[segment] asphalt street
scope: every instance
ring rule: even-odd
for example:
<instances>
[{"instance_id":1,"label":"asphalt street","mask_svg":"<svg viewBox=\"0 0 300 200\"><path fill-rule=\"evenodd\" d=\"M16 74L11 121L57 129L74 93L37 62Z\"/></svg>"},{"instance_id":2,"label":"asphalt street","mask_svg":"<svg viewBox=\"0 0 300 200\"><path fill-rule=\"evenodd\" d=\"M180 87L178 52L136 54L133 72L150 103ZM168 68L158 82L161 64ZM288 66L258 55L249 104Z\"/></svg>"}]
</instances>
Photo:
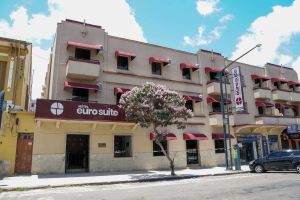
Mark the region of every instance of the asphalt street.
<instances>
[{"instance_id":1,"label":"asphalt street","mask_svg":"<svg viewBox=\"0 0 300 200\"><path fill-rule=\"evenodd\" d=\"M300 200L300 174L292 172L287 172L273 173L272 172L261 174L252 174L254 173L222 176L204 177L195 179L191 179L172 181L166 181L146 183L134 183L98 186L67 187L57 188L42 189L18 192L6 192L0 193L0 199L7 200L54 200L126 200L158 200L205 199L214 200L212 199L232 200L236 199L241 200L257 200L261 199L284 200Z\"/></svg>"}]
</instances>

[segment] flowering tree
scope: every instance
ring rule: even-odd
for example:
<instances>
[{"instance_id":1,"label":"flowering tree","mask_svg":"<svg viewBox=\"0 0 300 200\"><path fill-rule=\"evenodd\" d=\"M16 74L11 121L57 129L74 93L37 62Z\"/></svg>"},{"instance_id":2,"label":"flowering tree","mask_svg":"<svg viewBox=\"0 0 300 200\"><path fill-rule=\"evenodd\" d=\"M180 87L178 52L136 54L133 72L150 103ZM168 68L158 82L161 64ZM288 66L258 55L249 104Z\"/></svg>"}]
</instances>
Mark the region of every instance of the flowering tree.
<instances>
[{"instance_id":1,"label":"flowering tree","mask_svg":"<svg viewBox=\"0 0 300 200\"><path fill-rule=\"evenodd\" d=\"M164 131L161 131L161 128L166 127L172 125L177 125L177 129L182 129L186 126L182 123L192 116L192 111L185 108L185 101L177 92L169 90L166 86L160 85L156 85L153 83L147 83L140 87L134 87L132 90L128 91L122 95L119 103L121 108L125 110L126 119L138 123L142 127L147 128L152 127L156 137L154 141L161 149L163 153L170 162L171 175L175 175L174 164L174 158L171 158L169 154L165 151L161 142L166 139L168 133Z\"/></svg>"}]
</instances>

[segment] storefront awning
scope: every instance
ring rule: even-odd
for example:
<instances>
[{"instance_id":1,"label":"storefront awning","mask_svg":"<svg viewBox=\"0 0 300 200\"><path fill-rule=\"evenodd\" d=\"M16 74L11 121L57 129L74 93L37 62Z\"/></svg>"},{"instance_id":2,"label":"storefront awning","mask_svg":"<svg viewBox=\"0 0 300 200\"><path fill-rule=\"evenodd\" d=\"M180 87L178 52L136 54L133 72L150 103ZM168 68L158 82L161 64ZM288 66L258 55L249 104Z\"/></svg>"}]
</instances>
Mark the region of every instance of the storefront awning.
<instances>
[{"instance_id":1,"label":"storefront awning","mask_svg":"<svg viewBox=\"0 0 300 200\"><path fill-rule=\"evenodd\" d=\"M288 85L295 85L296 87L300 86L300 82L290 81L288 81Z\"/></svg>"},{"instance_id":2,"label":"storefront awning","mask_svg":"<svg viewBox=\"0 0 300 200\"><path fill-rule=\"evenodd\" d=\"M177 138L175 134L171 133L167 132L169 133L166 133L166 135L165 139L168 140L177 140ZM156 136L156 133L152 132L150 132L150 140L153 140L151 141L155 140Z\"/></svg>"},{"instance_id":3,"label":"storefront awning","mask_svg":"<svg viewBox=\"0 0 300 200\"><path fill-rule=\"evenodd\" d=\"M163 66L167 65L171 63L171 60L166 58L158 57L150 57L149 60L150 65L152 62L156 62L164 64L163 65Z\"/></svg>"},{"instance_id":4,"label":"storefront awning","mask_svg":"<svg viewBox=\"0 0 300 200\"><path fill-rule=\"evenodd\" d=\"M115 95L119 93L124 93L130 90L131 89L119 88L114 88L114 93Z\"/></svg>"},{"instance_id":5,"label":"storefront awning","mask_svg":"<svg viewBox=\"0 0 300 200\"><path fill-rule=\"evenodd\" d=\"M273 83L276 82L288 83L290 81L277 77L272 77L271 80Z\"/></svg>"},{"instance_id":6,"label":"storefront awning","mask_svg":"<svg viewBox=\"0 0 300 200\"><path fill-rule=\"evenodd\" d=\"M100 89L98 85L94 84L88 84L78 83L65 81L64 83L64 87L75 88L87 89L92 90L98 90Z\"/></svg>"},{"instance_id":7,"label":"storefront awning","mask_svg":"<svg viewBox=\"0 0 300 200\"><path fill-rule=\"evenodd\" d=\"M92 45L78 42L68 41L67 43L67 47L69 46L82 47L80 48L92 49L99 50L103 47L100 45Z\"/></svg>"},{"instance_id":8,"label":"storefront awning","mask_svg":"<svg viewBox=\"0 0 300 200\"><path fill-rule=\"evenodd\" d=\"M201 102L202 100L202 95L201 97L199 96L190 96L184 95L183 97L185 101L191 100L197 102Z\"/></svg>"},{"instance_id":9,"label":"storefront awning","mask_svg":"<svg viewBox=\"0 0 300 200\"><path fill-rule=\"evenodd\" d=\"M181 63L180 66L181 71L183 69L192 69L192 71L195 71L199 69L199 65L197 64L191 64Z\"/></svg>"},{"instance_id":10,"label":"storefront awning","mask_svg":"<svg viewBox=\"0 0 300 200\"><path fill-rule=\"evenodd\" d=\"M183 139L186 140L207 140L208 138L205 134L197 133L183 133Z\"/></svg>"},{"instance_id":11,"label":"storefront awning","mask_svg":"<svg viewBox=\"0 0 300 200\"><path fill-rule=\"evenodd\" d=\"M222 133L212 133L212 139L217 140L223 140L224 138L224 134ZM230 139L234 139L234 136L232 135L226 134L226 136L227 140L230 136Z\"/></svg>"},{"instance_id":12,"label":"storefront awning","mask_svg":"<svg viewBox=\"0 0 300 200\"><path fill-rule=\"evenodd\" d=\"M137 56L135 54L131 52L121 51L117 50L119 51L115 51L115 56L118 57L116 56L130 57L131 61L132 60Z\"/></svg>"},{"instance_id":13,"label":"storefront awning","mask_svg":"<svg viewBox=\"0 0 300 200\"><path fill-rule=\"evenodd\" d=\"M261 79L264 81L270 80L270 77L262 75L254 74L251 75L252 80Z\"/></svg>"},{"instance_id":14,"label":"storefront awning","mask_svg":"<svg viewBox=\"0 0 300 200\"><path fill-rule=\"evenodd\" d=\"M207 103L215 103L213 102L221 103L221 99L219 98L207 97ZM227 99L224 99L224 103L227 104L231 104L232 103L231 100Z\"/></svg>"},{"instance_id":15,"label":"storefront awning","mask_svg":"<svg viewBox=\"0 0 300 200\"><path fill-rule=\"evenodd\" d=\"M274 105L272 103L266 102L255 102L255 105L258 107L273 107Z\"/></svg>"}]
</instances>

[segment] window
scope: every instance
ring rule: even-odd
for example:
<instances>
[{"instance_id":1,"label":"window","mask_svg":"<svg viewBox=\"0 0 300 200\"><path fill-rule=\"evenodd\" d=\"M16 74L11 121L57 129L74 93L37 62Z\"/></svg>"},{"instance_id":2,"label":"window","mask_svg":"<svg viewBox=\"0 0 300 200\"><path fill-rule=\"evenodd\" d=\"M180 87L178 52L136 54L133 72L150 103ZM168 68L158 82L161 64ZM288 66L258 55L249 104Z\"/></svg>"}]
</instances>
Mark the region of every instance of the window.
<instances>
[{"instance_id":1,"label":"window","mask_svg":"<svg viewBox=\"0 0 300 200\"><path fill-rule=\"evenodd\" d=\"M75 58L87 60L90 60L91 56L91 51L86 49L84 49L76 48L75 51Z\"/></svg>"},{"instance_id":2,"label":"window","mask_svg":"<svg viewBox=\"0 0 300 200\"><path fill-rule=\"evenodd\" d=\"M274 82L274 85L275 89L280 89L280 82Z\"/></svg>"},{"instance_id":3,"label":"window","mask_svg":"<svg viewBox=\"0 0 300 200\"><path fill-rule=\"evenodd\" d=\"M282 114L283 117L285 114L285 109L283 108L278 108L279 113Z\"/></svg>"},{"instance_id":4,"label":"window","mask_svg":"<svg viewBox=\"0 0 300 200\"><path fill-rule=\"evenodd\" d=\"M114 139L114 157L131 157L132 155L132 150L131 152L132 147L131 140L131 136L115 136Z\"/></svg>"},{"instance_id":5,"label":"window","mask_svg":"<svg viewBox=\"0 0 300 200\"><path fill-rule=\"evenodd\" d=\"M262 80L260 79L255 79L254 83L255 81L255 87L261 88L262 86Z\"/></svg>"},{"instance_id":6,"label":"window","mask_svg":"<svg viewBox=\"0 0 300 200\"><path fill-rule=\"evenodd\" d=\"M184 68L186 69L182 69L182 73L183 79L191 80L191 70L188 68Z\"/></svg>"},{"instance_id":7,"label":"window","mask_svg":"<svg viewBox=\"0 0 300 200\"><path fill-rule=\"evenodd\" d=\"M153 156L164 156L164 155L159 145L157 145L153 140ZM163 140L162 142L161 140L161 143L165 151L168 153L168 149L167 140Z\"/></svg>"},{"instance_id":8,"label":"window","mask_svg":"<svg viewBox=\"0 0 300 200\"><path fill-rule=\"evenodd\" d=\"M215 144L215 153L224 153L225 152L224 147L224 140L214 140Z\"/></svg>"},{"instance_id":9,"label":"window","mask_svg":"<svg viewBox=\"0 0 300 200\"><path fill-rule=\"evenodd\" d=\"M0 61L0 91L4 90L5 79L6 73L6 68L7 62Z\"/></svg>"},{"instance_id":10,"label":"window","mask_svg":"<svg viewBox=\"0 0 300 200\"><path fill-rule=\"evenodd\" d=\"M116 104L118 105L121 97L123 93L117 93L116 96Z\"/></svg>"},{"instance_id":11,"label":"window","mask_svg":"<svg viewBox=\"0 0 300 200\"><path fill-rule=\"evenodd\" d=\"M212 112L221 112L221 104L218 102L212 102Z\"/></svg>"},{"instance_id":12,"label":"window","mask_svg":"<svg viewBox=\"0 0 300 200\"><path fill-rule=\"evenodd\" d=\"M216 72L210 72L210 80L212 80L219 81L220 79L220 73Z\"/></svg>"},{"instance_id":13,"label":"window","mask_svg":"<svg viewBox=\"0 0 300 200\"><path fill-rule=\"evenodd\" d=\"M161 63L156 62L152 62L151 66L152 64L152 74L158 75L162 75L161 68Z\"/></svg>"},{"instance_id":14,"label":"window","mask_svg":"<svg viewBox=\"0 0 300 200\"><path fill-rule=\"evenodd\" d=\"M75 101L88 102L89 96L89 90L87 89L77 88L73 88L73 96L72 101Z\"/></svg>"},{"instance_id":15,"label":"window","mask_svg":"<svg viewBox=\"0 0 300 200\"><path fill-rule=\"evenodd\" d=\"M117 59L117 68L121 70L128 70L129 63L128 62L128 57L118 56Z\"/></svg>"},{"instance_id":16,"label":"window","mask_svg":"<svg viewBox=\"0 0 300 200\"><path fill-rule=\"evenodd\" d=\"M289 89L291 89L291 91L296 91L296 89L295 85L289 85Z\"/></svg>"},{"instance_id":17,"label":"window","mask_svg":"<svg viewBox=\"0 0 300 200\"><path fill-rule=\"evenodd\" d=\"M264 108L261 106L259 106L258 109L258 114L260 115L264 115Z\"/></svg>"},{"instance_id":18,"label":"window","mask_svg":"<svg viewBox=\"0 0 300 200\"><path fill-rule=\"evenodd\" d=\"M293 108L292 110L294 114L294 116L299 116L299 113L298 108Z\"/></svg>"},{"instance_id":19,"label":"window","mask_svg":"<svg viewBox=\"0 0 300 200\"><path fill-rule=\"evenodd\" d=\"M192 112L193 110L193 101L191 100L189 100L185 102L185 106L186 108L191 110Z\"/></svg>"},{"instance_id":20,"label":"window","mask_svg":"<svg viewBox=\"0 0 300 200\"><path fill-rule=\"evenodd\" d=\"M293 154L299 156L300 156L300 151L294 151Z\"/></svg>"},{"instance_id":21,"label":"window","mask_svg":"<svg viewBox=\"0 0 300 200\"><path fill-rule=\"evenodd\" d=\"M273 152L275 153L270 153L268 157L269 158L274 158L287 157L293 154L291 153L293 152Z\"/></svg>"}]
</instances>

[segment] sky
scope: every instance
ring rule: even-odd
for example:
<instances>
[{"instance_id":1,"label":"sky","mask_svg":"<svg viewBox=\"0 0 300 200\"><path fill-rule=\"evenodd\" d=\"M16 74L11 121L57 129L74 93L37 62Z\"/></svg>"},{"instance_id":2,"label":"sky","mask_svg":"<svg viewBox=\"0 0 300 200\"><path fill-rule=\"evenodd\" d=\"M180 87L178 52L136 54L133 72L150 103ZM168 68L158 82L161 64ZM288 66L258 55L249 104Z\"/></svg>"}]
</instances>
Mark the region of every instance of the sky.
<instances>
[{"instance_id":1,"label":"sky","mask_svg":"<svg viewBox=\"0 0 300 200\"><path fill-rule=\"evenodd\" d=\"M239 61L254 65L261 66L268 62L294 68L300 74L300 0L188 0L86 0L82 1L66 0L0 0L0 36L5 37L26 40L33 44L33 66L34 73L32 99L40 98L49 59L50 51L58 22L68 18L102 26L108 34L195 53L200 49L212 50L220 53L230 59L235 59L257 44L263 45L244 57Z\"/></svg>"}]
</instances>

